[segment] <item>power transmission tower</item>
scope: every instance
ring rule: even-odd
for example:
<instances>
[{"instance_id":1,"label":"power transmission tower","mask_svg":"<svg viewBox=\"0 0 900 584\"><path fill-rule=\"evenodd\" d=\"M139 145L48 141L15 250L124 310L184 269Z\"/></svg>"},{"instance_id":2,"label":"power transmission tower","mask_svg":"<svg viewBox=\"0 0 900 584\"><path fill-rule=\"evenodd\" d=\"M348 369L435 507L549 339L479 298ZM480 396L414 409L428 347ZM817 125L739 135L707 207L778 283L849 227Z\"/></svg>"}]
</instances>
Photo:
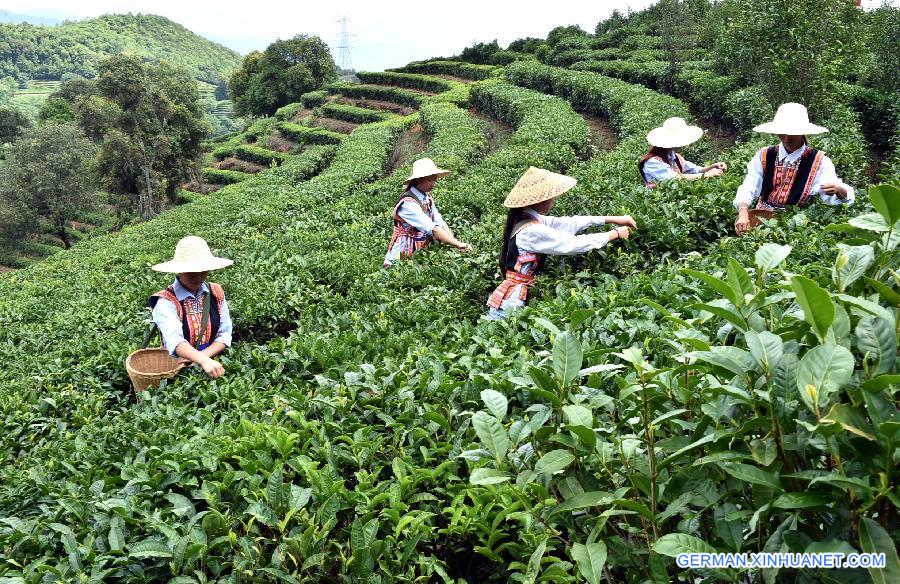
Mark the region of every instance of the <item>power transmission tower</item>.
<instances>
[{"instance_id":1,"label":"power transmission tower","mask_svg":"<svg viewBox=\"0 0 900 584\"><path fill-rule=\"evenodd\" d=\"M352 70L352 66L350 38L357 36L350 33L348 29L348 23L351 21L346 17L342 17L338 22L341 26L341 30L339 34L338 57L338 65L341 70L346 71Z\"/></svg>"}]
</instances>

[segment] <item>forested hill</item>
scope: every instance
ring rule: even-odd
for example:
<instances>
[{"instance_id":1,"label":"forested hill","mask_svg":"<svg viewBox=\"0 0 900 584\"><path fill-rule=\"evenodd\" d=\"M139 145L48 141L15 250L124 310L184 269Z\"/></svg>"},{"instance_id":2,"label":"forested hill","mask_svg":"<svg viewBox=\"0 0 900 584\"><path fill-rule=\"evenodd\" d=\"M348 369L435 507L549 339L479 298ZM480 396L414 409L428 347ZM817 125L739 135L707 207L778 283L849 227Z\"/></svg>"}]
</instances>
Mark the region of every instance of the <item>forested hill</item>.
<instances>
[{"instance_id":1,"label":"forested hill","mask_svg":"<svg viewBox=\"0 0 900 584\"><path fill-rule=\"evenodd\" d=\"M9 76L21 81L29 79L59 79L65 72L94 78L100 61L111 55L122 54L135 54L154 61L163 60L188 68L201 80L214 83L227 78L229 73L239 65L241 57L238 53L195 34L181 25L161 16L137 14L106 15L93 19L64 23L58 26L46 27L23 24L0 24L0 78Z\"/></svg>"}]
</instances>

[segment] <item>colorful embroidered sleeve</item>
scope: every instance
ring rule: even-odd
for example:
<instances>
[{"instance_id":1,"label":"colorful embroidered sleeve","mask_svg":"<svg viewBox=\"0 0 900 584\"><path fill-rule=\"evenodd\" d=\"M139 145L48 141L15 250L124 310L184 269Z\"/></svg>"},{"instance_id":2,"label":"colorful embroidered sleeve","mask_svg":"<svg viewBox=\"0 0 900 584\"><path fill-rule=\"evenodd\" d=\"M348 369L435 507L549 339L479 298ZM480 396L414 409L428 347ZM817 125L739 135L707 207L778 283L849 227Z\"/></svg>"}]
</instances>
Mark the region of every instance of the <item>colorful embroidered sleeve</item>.
<instances>
[{"instance_id":1,"label":"colorful embroidered sleeve","mask_svg":"<svg viewBox=\"0 0 900 584\"><path fill-rule=\"evenodd\" d=\"M434 229L438 224L437 222L432 220L422 209L419 205L409 202L403 202L400 206L398 213L400 217L410 225L420 231L426 233L431 236Z\"/></svg>"},{"instance_id":2,"label":"colorful embroidered sleeve","mask_svg":"<svg viewBox=\"0 0 900 584\"><path fill-rule=\"evenodd\" d=\"M755 199L759 196L762 188L763 172L761 158L761 154L757 153L748 163L745 179L739 188L733 201L733 205L735 209L739 208L741 204L746 204L749 208Z\"/></svg>"},{"instance_id":3,"label":"colorful embroidered sleeve","mask_svg":"<svg viewBox=\"0 0 900 584\"><path fill-rule=\"evenodd\" d=\"M818 194L819 198L825 203L829 205L840 205L844 204L849 205L853 203L855 199L855 193L854 189L839 179L836 174L835 166L829 157L824 156L814 179L810 194ZM828 194L821 190L821 185L827 183L836 183L842 185L847 191L847 197L842 200L836 195Z\"/></svg>"},{"instance_id":4,"label":"colorful embroidered sleeve","mask_svg":"<svg viewBox=\"0 0 900 584\"><path fill-rule=\"evenodd\" d=\"M534 224L523 229L516 237L516 243L520 251L552 255L577 255L605 246L609 241L608 233L601 233L577 235L542 224Z\"/></svg>"},{"instance_id":5,"label":"colorful embroidered sleeve","mask_svg":"<svg viewBox=\"0 0 900 584\"><path fill-rule=\"evenodd\" d=\"M187 342L183 335L182 321L178 318L176 307L167 299L162 298L158 300L152 312L152 317L154 322L157 326L161 333L164 346L173 356L178 345L183 342Z\"/></svg>"}]
</instances>

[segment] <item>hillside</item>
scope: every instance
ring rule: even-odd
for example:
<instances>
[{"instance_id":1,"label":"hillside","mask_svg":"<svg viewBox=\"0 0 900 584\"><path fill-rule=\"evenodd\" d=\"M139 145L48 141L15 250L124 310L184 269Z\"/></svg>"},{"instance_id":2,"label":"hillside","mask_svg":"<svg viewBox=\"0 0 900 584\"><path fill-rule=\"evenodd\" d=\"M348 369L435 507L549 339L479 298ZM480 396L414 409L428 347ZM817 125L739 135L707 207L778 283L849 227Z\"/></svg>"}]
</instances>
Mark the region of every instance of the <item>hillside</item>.
<instances>
[{"instance_id":1,"label":"hillside","mask_svg":"<svg viewBox=\"0 0 900 584\"><path fill-rule=\"evenodd\" d=\"M14 13L6 10L0 10L0 23L27 23L40 26L52 26L60 23L61 19L47 17L30 15Z\"/></svg>"},{"instance_id":2,"label":"hillside","mask_svg":"<svg viewBox=\"0 0 900 584\"><path fill-rule=\"evenodd\" d=\"M524 59L501 67L452 61L419 62L392 72L359 72L360 84L338 83L304 95L215 149L201 186L225 185L142 224L86 241L0 281L0 581L235 581L313 583L690 582L719 583L892 582L897 574L898 343L897 233L900 228L900 189L869 187L862 171L868 145L856 119L836 111L827 151L858 194L853 207L810 206L781 215L742 237L735 237L732 201L748 159L773 137L750 133L739 141L702 139L684 152L698 164L724 160L731 170L717 180L670 181L648 191L638 177L635 161L647 150L646 133L671 115L710 127L720 120L693 105L700 90L686 86L681 97L611 76ZM237 341L221 360L227 374L214 381L189 368L138 403L122 363L146 332L147 296L170 282L150 269L187 233L201 236L235 265L212 275L227 291ZM485 300L501 278L495 262L506 215L502 200L530 164L569 174L580 182L557 202L552 214L632 215L640 227L629 239L576 258L550 258L529 305L506 321L485 320ZM414 160L425 155L453 173L433 190L443 216L472 253L435 245L386 271L381 266L391 232L391 212ZM687 570L674 560L682 552L885 553L886 569ZM895 168L883 180L900 181Z\"/></svg>"},{"instance_id":3,"label":"hillside","mask_svg":"<svg viewBox=\"0 0 900 584\"><path fill-rule=\"evenodd\" d=\"M95 77L99 63L105 57L116 54L135 54L154 61L165 60L188 69L200 80L215 84L226 79L230 72L239 65L241 57L238 53L195 34L179 24L161 16L138 14L110 15L48 27L36 26L29 24L0 24L0 78L9 76L21 81L32 79L58 79L66 73Z\"/></svg>"}]
</instances>

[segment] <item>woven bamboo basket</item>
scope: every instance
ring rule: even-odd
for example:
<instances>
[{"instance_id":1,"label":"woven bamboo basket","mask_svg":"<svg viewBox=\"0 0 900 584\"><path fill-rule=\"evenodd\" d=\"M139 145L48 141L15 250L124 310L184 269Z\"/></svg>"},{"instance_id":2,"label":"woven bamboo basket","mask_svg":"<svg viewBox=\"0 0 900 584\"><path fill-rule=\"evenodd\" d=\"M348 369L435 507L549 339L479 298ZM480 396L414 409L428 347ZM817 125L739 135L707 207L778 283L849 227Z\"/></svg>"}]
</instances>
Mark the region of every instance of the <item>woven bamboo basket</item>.
<instances>
[{"instance_id":1,"label":"woven bamboo basket","mask_svg":"<svg viewBox=\"0 0 900 584\"><path fill-rule=\"evenodd\" d=\"M749 212L750 225L750 229L752 229L759 225L762 219L771 219L775 216L775 212L770 210L764 209L754 209Z\"/></svg>"},{"instance_id":2,"label":"woven bamboo basket","mask_svg":"<svg viewBox=\"0 0 900 584\"><path fill-rule=\"evenodd\" d=\"M184 366L164 348L147 348L134 351L126 358L125 366L137 395L150 387L157 387L161 380L174 377Z\"/></svg>"}]
</instances>

